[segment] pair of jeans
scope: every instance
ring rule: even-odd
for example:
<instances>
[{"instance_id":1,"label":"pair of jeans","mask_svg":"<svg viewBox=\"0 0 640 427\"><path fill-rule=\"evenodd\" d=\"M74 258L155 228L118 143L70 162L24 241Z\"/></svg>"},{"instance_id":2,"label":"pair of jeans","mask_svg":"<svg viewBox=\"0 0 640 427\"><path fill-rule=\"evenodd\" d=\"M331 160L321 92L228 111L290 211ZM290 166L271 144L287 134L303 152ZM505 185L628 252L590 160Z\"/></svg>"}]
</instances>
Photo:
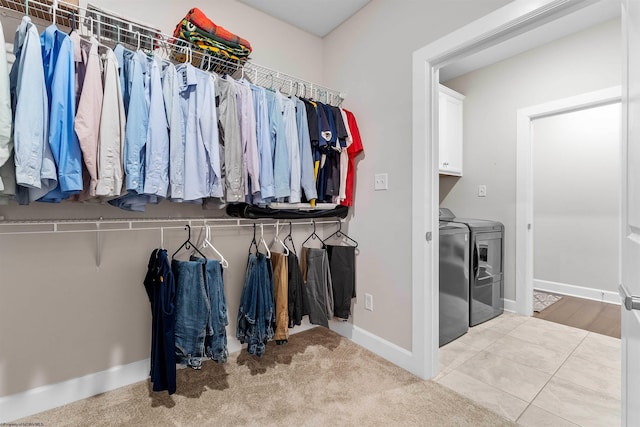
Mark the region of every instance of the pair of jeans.
<instances>
[{"instance_id":1,"label":"pair of jeans","mask_svg":"<svg viewBox=\"0 0 640 427\"><path fill-rule=\"evenodd\" d=\"M206 280L209 300L210 314L209 319L211 320L207 326L207 333L205 339L205 352L208 357L217 362L223 363L227 361L228 352L227 345L226 327L228 323L227 309L222 272L222 267L219 261L215 260L207 260L206 265Z\"/></svg>"},{"instance_id":2,"label":"pair of jeans","mask_svg":"<svg viewBox=\"0 0 640 427\"><path fill-rule=\"evenodd\" d=\"M305 282L303 298L305 313L309 315L310 323L323 326L329 328L328 320L332 318L334 306L331 274L329 268L329 263L326 249L303 247L302 254L303 259L302 263L305 267Z\"/></svg>"},{"instance_id":3,"label":"pair of jeans","mask_svg":"<svg viewBox=\"0 0 640 427\"><path fill-rule=\"evenodd\" d=\"M228 324L221 269L219 261L209 260L205 263L203 259L193 259L189 261L173 260L172 266L176 280L176 307L175 350L177 362L185 364L196 369L201 367L203 357L209 357L218 362L226 362L228 353L226 335L226 325Z\"/></svg>"},{"instance_id":4,"label":"pair of jeans","mask_svg":"<svg viewBox=\"0 0 640 427\"><path fill-rule=\"evenodd\" d=\"M176 389L175 324L175 283L166 249L155 249L150 256L147 273L144 281L144 285L151 305L152 315L152 340L150 377L153 385L153 391L159 391L168 390L169 394L175 393Z\"/></svg>"},{"instance_id":5,"label":"pair of jeans","mask_svg":"<svg viewBox=\"0 0 640 427\"><path fill-rule=\"evenodd\" d=\"M273 272L270 260L260 253L249 255L245 277L238 314L236 336L240 342L248 344L247 350L249 354L260 356L264 354L267 341L273 338L274 334L275 315L273 291Z\"/></svg>"}]
</instances>

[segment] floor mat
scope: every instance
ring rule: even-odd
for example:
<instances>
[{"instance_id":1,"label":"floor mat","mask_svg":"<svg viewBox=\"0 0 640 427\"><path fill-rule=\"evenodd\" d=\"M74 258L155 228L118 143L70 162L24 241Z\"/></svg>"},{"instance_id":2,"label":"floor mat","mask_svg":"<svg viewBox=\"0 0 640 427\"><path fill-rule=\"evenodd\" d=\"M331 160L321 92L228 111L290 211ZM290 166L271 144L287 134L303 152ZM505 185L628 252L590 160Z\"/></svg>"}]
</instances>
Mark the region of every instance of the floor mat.
<instances>
[{"instance_id":1,"label":"floor mat","mask_svg":"<svg viewBox=\"0 0 640 427\"><path fill-rule=\"evenodd\" d=\"M534 312L539 312L547 308L562 298L561 296L555 295L550 294L534 290Z\"/></svg>"}]
</instances>

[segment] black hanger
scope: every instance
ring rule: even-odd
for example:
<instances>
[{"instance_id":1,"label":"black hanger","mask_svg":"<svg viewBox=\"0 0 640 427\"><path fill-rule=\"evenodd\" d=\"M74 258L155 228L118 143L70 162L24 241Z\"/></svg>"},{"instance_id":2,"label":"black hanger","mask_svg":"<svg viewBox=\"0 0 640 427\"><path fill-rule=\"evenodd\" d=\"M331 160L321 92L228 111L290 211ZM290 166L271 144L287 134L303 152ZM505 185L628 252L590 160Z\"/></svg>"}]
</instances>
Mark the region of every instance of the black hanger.
<instances>
[{"instance_id":1,"label":"black hanger","mask_svg":"<svg viewBox=\"0 0 640 427\"><path fill-rule=\"evenodd\" d=\"M313 231L311 235L307 237L307 238L302 244L303 247L309 239L318 239L322 245L323 250L324 248L325 250L326 246L322 239L316 233L316 225L315 221L312 221L313 227Z\"/></svg>"},{"instance_id":2,"label":"black hanger","mask_svg":"<svg viewBox=\"0 0 640 427\"><path fill-rule=\"evenodd\" d=\"M295 248L295 244L292 237L292 224L293 223L289 222L289 233L285 238L283 242L288 249L292 250L297 257L297 253ZM287 246L287 242L291 242L291 247Z\"/></svg>"},{"instance_id":3,"label":"black hanger","mask_svg":"<svg viewBox=\"0 0 640 427\"><path fill-rule=\"evenodd\" d=\"M206 257L201 251L197 249L197 246L192 243L190 239L191 237L191 229L190 225L185 225L185 229L189 232L187 238L183 244L173 253L172 258L176 257L175 256L183 247L187 249L187 251L191 247L204 259L206 263L207 259Z\"/></svg>"},{"instance_id":4,"label":"black hanger","mask_svg":"<svg viewBox=\"0 0 640 427\"><path fill-rule=\"evenodd\" d=\"M346 238L347 240L351 242L353 246L357 248L358 246L358 242L353 239L347 235L347 234L341 231L341 228L342 222L339 220L337 221L339 226L338 230L333 233L326 238L324 239L323 243L335 236L339 238L342 237Z\"/></svg>"},{"instance_id":5,"label":"black hanger","mask_svg":"<svg viewBox=\"0 0 640 427\"><path fill-rule=\"evenodd\" d=\"M251 254L251 248L254 247L255 249L255 255L257 256L259 251L258 250L258 245L256 239L256 225L254 222L253 227L253 236L252 240L250 244L249 250L249 254Z\"/></svg>"}]
</instances>

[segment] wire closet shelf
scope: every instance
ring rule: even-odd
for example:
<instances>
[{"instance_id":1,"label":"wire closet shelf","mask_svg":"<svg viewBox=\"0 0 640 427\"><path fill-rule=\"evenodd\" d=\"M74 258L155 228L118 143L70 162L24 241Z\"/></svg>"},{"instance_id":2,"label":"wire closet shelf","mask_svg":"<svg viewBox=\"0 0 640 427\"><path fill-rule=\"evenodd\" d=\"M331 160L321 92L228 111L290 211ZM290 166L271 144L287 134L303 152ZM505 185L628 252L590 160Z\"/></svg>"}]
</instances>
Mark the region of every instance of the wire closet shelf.
<instances>
[{"instance_id":1,"label":"wire closet shelf","mask_svg":"<svg viewBox=\"0 0 640 427\"><path fill-rule=\"evenodd\" d=\"M227 74L237 79L245 78L256 85L279 90L285 94L308 98L333 105L340 106L344 98L342 92L248 61L226 59L206 53L197 46L188 41L176 38L150 26L95 6L89 3L86 8L75 4L54 0L0 0L0 9L5 17L8 10L42 21L54 22L65 29L77 29L81 34L95 36L99 42L112 47L119 43L134 49L140 49L149 53L158 54L165 59L175 63L188 62L201 69L219 74Z\"/></svg>"}]
</instances>

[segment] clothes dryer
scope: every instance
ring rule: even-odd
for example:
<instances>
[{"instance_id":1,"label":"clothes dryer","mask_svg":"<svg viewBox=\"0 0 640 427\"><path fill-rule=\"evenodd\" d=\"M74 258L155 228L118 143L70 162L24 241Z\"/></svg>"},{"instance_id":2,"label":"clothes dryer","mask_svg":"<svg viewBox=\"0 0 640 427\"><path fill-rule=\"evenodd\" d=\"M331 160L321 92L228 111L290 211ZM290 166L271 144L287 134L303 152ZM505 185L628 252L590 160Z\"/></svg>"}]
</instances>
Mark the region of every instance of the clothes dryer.
<instances>
[{"instance_id":1,"label":"clothes dryer","mask_svg":"<svg viewBox=\"0 0 640 427\"><path fill-rule=\"evenodd\" d=\"M467 227L470 233L469 242L469 325L474 326L484 322L502 314L504 310L504 279L503 275L504 243L504 226L501 222L479 219L458 218L448 209L440 207L440 221L448 221L463 224Z\"/></svg>"},{"instance_id":2,"label":"clothes dryer","mask_svg":"<svg viewBox=\"0 0 640 427\"><path fill-rule=\"evenodd\" d=\"M442 346L465 334L469 328L469 231L465 225L446 221L441 221L439 225L439 346Z\"/></svg>"}]
</instances>

